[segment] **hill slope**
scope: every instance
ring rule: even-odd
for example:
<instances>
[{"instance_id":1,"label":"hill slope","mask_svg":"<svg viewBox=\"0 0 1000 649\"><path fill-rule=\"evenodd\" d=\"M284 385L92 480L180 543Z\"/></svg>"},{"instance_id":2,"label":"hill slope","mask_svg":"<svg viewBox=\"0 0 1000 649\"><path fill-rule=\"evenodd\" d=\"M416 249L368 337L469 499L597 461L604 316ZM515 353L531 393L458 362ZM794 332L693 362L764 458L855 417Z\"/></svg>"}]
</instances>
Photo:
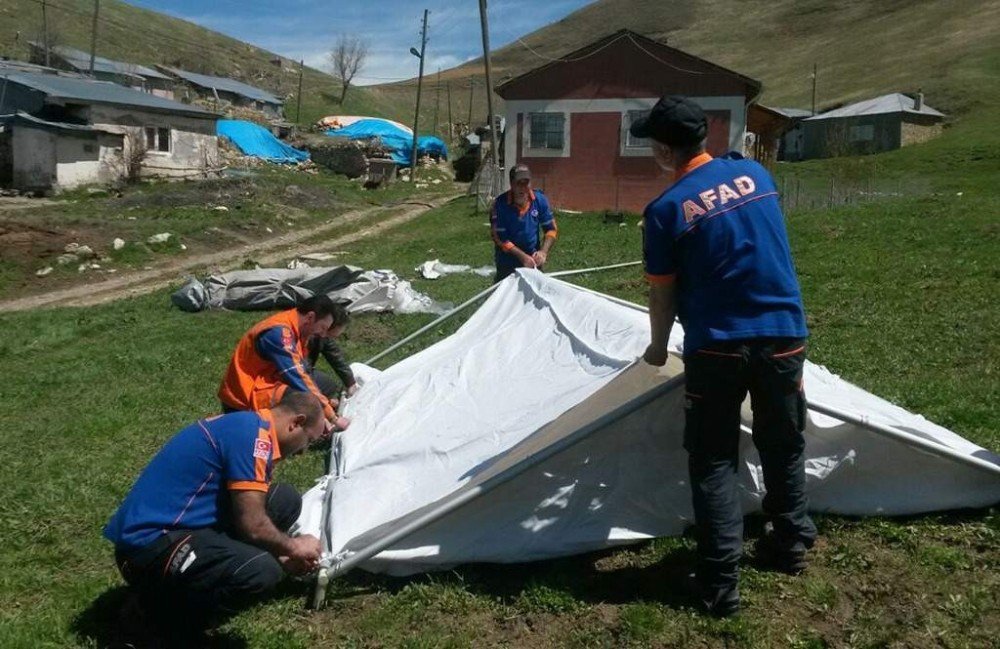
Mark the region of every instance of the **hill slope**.
<instances>
[{"instance_id":1,"label":"hill slope","mask_svg":"<svg viewBox=\"0 0 1000 649\"><path fill-rule=\"evenodd\" d=\"M98 33L97 55L140 64L168 64L201 73L232 77L263 88L285 98L287 118L295 120L299 65L281 56L281 69L270 62L279 56L263 49L186 21L124 3L120 0L105 0L101 5ZM353 88L343 108L333 99L339 96L339 82L329 74L307 67L303 76L301 122L309 123L321 116L338 112L383 114L388 104L384 91ZM0 5L0 55L27 61L29 40L42 41L42 4L40 0L4 0ZM67 45L89 52L93 6L92 0L48 0L46 4L51 45Z\"/></svg>"},{"instance_id":2,"label":"hill slope","mask_svg":"<svg viewBox=\"0 0 1000 649\"><path fill-rule=\"evenodd\" d=\"M924 90L929 104L949 114L968 112L982 107L991 99L963 81L963 75L1000 49L1000 0L856 0L834 4L824 0L778 0L750 2L737 0L599 0L493 53L494 85L508 76L515 76L625 27L764 82L763 104L810 108L812 64L818 64L818 103L820 107L892 91ZM476 78L478 99L473 108L477 114L485 113L485 96L482 90L482 59L442 72L442 81L449 80L453 91L461 88L459 104L466 101L470 78ZM997 86L996 69L982 80ZM412 79L389 87L416 87Z\"/></svg>"}]
</instances>

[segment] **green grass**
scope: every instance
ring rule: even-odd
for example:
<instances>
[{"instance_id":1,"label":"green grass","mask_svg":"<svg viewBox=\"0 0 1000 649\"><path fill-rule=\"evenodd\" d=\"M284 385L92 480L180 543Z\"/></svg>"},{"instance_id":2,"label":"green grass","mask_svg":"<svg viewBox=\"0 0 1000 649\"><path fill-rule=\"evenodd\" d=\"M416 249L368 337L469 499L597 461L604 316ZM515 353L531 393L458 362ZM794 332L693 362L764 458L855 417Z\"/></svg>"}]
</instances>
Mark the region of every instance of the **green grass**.
<instances>
[{"instance_id":1,"label":"green grass","mask_svg":"<svg viewBox=\"0 0 1000 649\"><path fill-rule=\"evenodd\" d=\"M279 598L235 617L212 636L222 646L558 646L861 647L906 646L984 647L994 645L1000 632L1000 517L994 510L932 514L902 519L817 517L822 536L807 574L797 578L745 568L740 577L746 612L739 620L715 621L695 615L677 588L693 561L693 540L674 538L577 557L513 566L475 565L404 580L353 572L332 585L329 606L318 614L301 610L308 587L290 583ZM166 291L88 309L58 309L0 315L0 325L9 334L0 341L0 420L5 492L0 507L0 647L97 646L108 640L122 592L101 527L150 457L177 428L217 408L214 393L235 341L261 314L218 312L185 315L171 308ZM1000 397L997 378L1000 350L989 325L998 320L996 249L995 135L985 120L959 122L937 141L877 158L885 173L919 181L922 191L872 203L788 214L789 231L811 325L811 358L868 390L921 414L994 451L1000 450ZM462 198L377 238L345 246L345 259L363 267L390 267L436 299L459 302L488 286L489 279L464 274L431 281L412 278L415 265L434 257L448 263L489 264L491 252L484 218ZM562 216L551 270L633 260L639 257L639 229L605 223L600 213ZM433 318L383 314L355 318L344 342L349 357L362 360ZM577 283L641 303L646 289L637 268L578 276ZM278 477L306 489L322 471L322 454L312 453L278 466ZM813 180L873 163L867 158L797 166L791 170ZM388 364L450 333L461 323L451 320L381 364ZM202 213L165 218L216 218Z\"/></svg>"}]
</instances>

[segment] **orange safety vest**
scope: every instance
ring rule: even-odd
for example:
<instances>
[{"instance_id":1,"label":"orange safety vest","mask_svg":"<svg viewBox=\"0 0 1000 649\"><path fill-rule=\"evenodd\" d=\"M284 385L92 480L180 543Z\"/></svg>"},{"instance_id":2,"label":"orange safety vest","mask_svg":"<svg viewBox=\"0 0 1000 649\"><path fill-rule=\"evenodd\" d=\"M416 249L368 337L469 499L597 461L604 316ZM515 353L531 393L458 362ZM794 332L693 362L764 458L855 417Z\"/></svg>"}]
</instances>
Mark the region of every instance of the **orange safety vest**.
<instances>
[{"instance_id":1,"label":"orange safety vest","mask_svg":"<svg viewBox=\"0 0 1000 649\"><path fill-rule=\"evenodd\" d=\"M299 336L298 313L295 308L276 314L256 324L240 339L218 392L218 397L222 403L234 409L258 411L273 408L280 400L288 386L281 379L278 368L270 361L259 354L256 347L257 338L263 332L274 327L284 327L291 332L288 346L303 379L310 391L321 400L326 418L333 418L334 411L329 401L320 391L306 371L302 360L306 354L306 341Z\"/></svg>"}]
</instances>

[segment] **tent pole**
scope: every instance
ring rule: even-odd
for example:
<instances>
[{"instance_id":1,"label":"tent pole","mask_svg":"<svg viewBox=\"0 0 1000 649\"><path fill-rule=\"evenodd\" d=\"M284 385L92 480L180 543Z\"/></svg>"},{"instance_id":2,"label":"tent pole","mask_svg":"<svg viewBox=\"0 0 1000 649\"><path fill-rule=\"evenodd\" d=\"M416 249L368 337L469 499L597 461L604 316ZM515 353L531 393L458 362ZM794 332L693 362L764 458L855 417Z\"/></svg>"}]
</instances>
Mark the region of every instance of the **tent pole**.
<instances>
[{"instance_id":1,"label":"tent pole","mask_svg":"<svg viewBox=\"0 0 1000 649\"><path fill-rule=\"evenodd\" d=\"M856 425L876 434L896 440L918 449L962 463L977 469L1000 475L1000 465L988 460L963 454L950 448L898 429L873 422L866 417L846 412L821 403L813 402L808 402L807 409L826 415L844 422Z\"/></svg>"},{"instance_id":2,"label":"tent pole","mask_svg":"<svg viewBox=\"0 0 1000 649\"><path fill-rule=\"evenodd\" d=\"M482 484L460 494L457 498L443 503L411 522L330 567L327 572L329 579L338 576L461 507L480 496L509 481L546 460L583 440L593 433L645 406L671 391L683 385L684 375L680 374L608 412L522 462L487 480Z\"/></svg>"},{"instance_id":3,"label":"tent pole","mask_svg":"<svg viewBox=\"0 0 1000 649\"><path fill-rule=\"evenodd\" d=\"M495 283L488 288L482 291L463 303L424 326L372 357L365 361L365 365L370 365L374 362L394 351L410 341L461 311L490 293L498 287L500 283Z\"/></svg>"},{"instance_id":4,"label":"tent pole","mask_svg":"<svg viewBox=\"0 0 1000 649\"><path fill-rule=\"evenodd\" d=\"M369 365L414 339L444 321L463 310L496 289L499 284L493 284L488 288L421 328L379 353L364 362ZM556 277L637 265L643 262L638 261L606 266L574 270L560 271L546 275L550 277ZM602 294L597 294L612 300L618 299Z\"/></svg>"}]
</instances>

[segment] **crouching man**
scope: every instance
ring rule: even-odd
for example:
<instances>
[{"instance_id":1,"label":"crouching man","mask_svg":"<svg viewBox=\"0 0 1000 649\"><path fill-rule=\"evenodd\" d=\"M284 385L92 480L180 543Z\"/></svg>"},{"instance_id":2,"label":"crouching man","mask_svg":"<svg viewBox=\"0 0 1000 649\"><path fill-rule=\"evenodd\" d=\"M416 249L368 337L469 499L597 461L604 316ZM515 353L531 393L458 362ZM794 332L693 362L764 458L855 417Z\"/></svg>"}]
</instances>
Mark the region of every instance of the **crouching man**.
<instances>
[{"instance_id":1,"label":"crouching man","mask_svg":"<svg viewBox=\"0 0 1000 649\"><path fill-rule=\"evenodd\" d=\"M200 420L180 431L153 457L104 529L104 536L114 544L116 563L124 579L136 593L143 609L155 617L167 612L185 624L202 625L219 616L232 613L271 592L287 573L298 576L316 570L321 552L319 539L308 535L293 537L286 534L300 514L301 497L291 485L270 483L274 462L299 452L323 435L325 428L322 404L312 394L288 389L274 409L233 413Z\"/></svg>"}]
</instances>

